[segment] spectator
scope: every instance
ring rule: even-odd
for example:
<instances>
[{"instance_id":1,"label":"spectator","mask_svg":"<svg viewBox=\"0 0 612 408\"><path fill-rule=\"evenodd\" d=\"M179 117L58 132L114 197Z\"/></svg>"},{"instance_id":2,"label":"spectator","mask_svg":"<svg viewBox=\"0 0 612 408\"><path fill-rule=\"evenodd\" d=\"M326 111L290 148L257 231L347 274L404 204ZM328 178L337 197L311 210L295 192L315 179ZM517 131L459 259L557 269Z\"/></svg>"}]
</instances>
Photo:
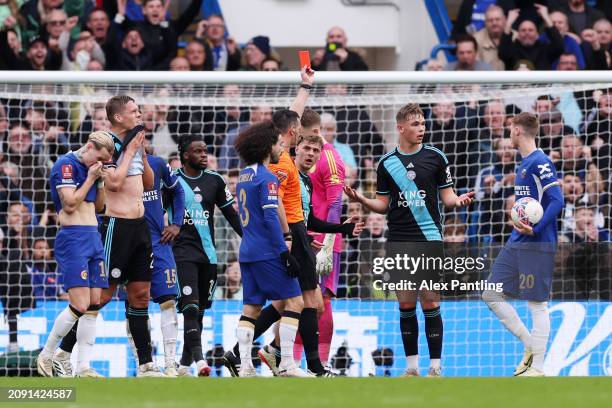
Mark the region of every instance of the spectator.
<instances>
[{"instance_id":1,"label":"spectator","mask_svg":"<svg viewBox=\"0 0 612 408\"><path fill-rule=\"evenodd\" d=\"M574 132L572 128L565 125L564 124L561 112L555 108L550 109L552 110L540 112L539 116L540 130L538 141L538 147L543 150L546 154L550 154L551 152L560 148L563 135L569 134L573 134Z\"/></svg>"},{"instance_id":2,"label":"spectator","mask_svg":"<svg viewBox=\"0 0 612 408\"><path fill-rule=\"evenodd\" d=\"M476 194L478 215L477 219L478 223L478 236L482 238L488 238L495 242L502 242L504 233L503 229L504 223L504 214L503 207L505 199L512 194L514 188L515 176L515 156L516 152L512 144L511 138L499 138L494 141L493 146L495 150L495 156L493 165L485 167L479 172L474 190Z\"/></svg>"},{"instance_id":3,"label":"spectator","mask_svg":"<svg viewBox=\"0 0 612 408\"><path fill-rule=\"evenodd\" d=\"M584 184L580 177L574 172L569 171L565 173L561 179L561 184L564 197L564 207L561 218L561 227L560 232L564 234L575 230L575 209L581 206L589 205L589 196L585 192Z\"/></svg>"},{"instance_id":4,"label":"spectator","mask_svg":"<svg viewBox=\"0 0 612 408\"><path fill-rule=\"evenodd\" d=\"M241 67L243 70L254 71L260 71L262 62L266 59L269 58L271 54L271 50L269 37L263 36L255 36L247 44L245 51L245 56L246 66Z\"/></svg>"},{"instance_id":5,"label":"spectator","mask_svg":"<svg viewBox=\"0 0 612 408\"><path fill-rule=\"evenodd\" d=\"M223 275L219 286L222 290L217 292L215 295L215 299L234 299L241 300L243 295L242 288L240 266L235 257L227 263L224 275Z\"/></svg>"},{"instance_id":6,"label":"spectator","mask_svg":"<svg viewBox=\"0 0 612 408\"><path fill-rule=\"evenodd\" d=\"M195 38L206 42L212 53L213 70L218 71L235 71L240 69L241 65L241 54L236 42L233 38L227 36L225 22L222 16L215 14L209 16L207 20L200 21L195 36Z\"/></svg>"},{"instance_id":7,"label":"spectator","mask_svg":"<svg viewBox=\"0 0 612 408\"><path fill-rule=\"evenodd\" d=\"M32 38L28 44L27 51L25 55L15 53L9 45L6 31L0 31L0 59L4 60L5 67L12 70L60 70L62 61L62 55L59 49L51 49L43 39L39 37Z\"/></svg>"},{"instance_id":8,"label":"spectator","mask_svg":"<svg viewBox=\"0 0 612 408\"><path fill-rule=\"evenodd\" d=\"M563 13L559 11L550 12L550 18L553 24L563 39L564 45L564 54L562 54L561 58L565 55L570 54L575 56L577 69L585 69L586 65L580 44L582 39L577 35L569 31L569 25L567 16ZM554 61L552 67L553 69L566 70L568 69L558 68L559 61ZM545 41L549 41L548 36L544 33L539 38Z\"/></svg>"},{"instance_id":9,"label":"spectator","mask_svg":"<svg viewBox=\"0 0 612 408\"><path fill-rule=\"evenodd\" d=\"M470 146L471 152L469 162L490 165L493 161L493 143L495 139L504 137L507 133L505 129L506 113L504 103L500 100L491 100L485 106L482 118L483 122L480 128L472 132L469 139L475 141Z\"/></svg>"},{"instance_id":10,"label":"spectator","mask_svg":"<svg viewBox=\"0 0 612 408\"><path fill-rule=\"evenodd\" d=\"M162 157L167 157L172 151L176 151L177 145L171 136L167 120L168 110L162 106L147 104L142 107L142 118L146 136L148 137L155 148L155 154Z\"/></svg>"},{"instance_id":11,"label":"spectator","mask_svg":"<svg viewBox=\"0 0 612 408\"><path fill-rule=\"evenodd\" d=\"M478 60L477 59L478 45L474 37L467 35L461 35L456 38L456 51L457 61L448 63L443 70L447 71L489 71L493 69L488 63Z\"/></svg>"},{"instance_id":12,"label":"spectator","mask_svg":"<svg viewBox=\"0 0 612 408\"><path fill-rule=\"evenodd\" d=\"M103 49L105 53L109 51L109 48L107 47L108 41L108 34L110 26L110 21L108 16L105 10L97 8L93 10L88 16L86 24L86 28L91 32L94 37L96 41Z\"/></svg>"},{"instance_id":13,"label":"spectator","mask_svg":"<svg viewBox=\"0 0 612 408\"><path fill-rule=\"evenodd\" d=\"M118 57L109 68L113 70L140 71L153 69L155 64L153 55L149 46L145 46L141 33L137 28L132 28L127 31L121 43L121 47L117 46L118 51Z\"/></svg>"},{"instance_id":14,"label":"spectator","mask_svg":"<svg viewBox=\"0 0 612 408\"><path fill-rule=\"evenodd\" d=\"M523 60L531 62L536 70L550 70L554 61L563 53L564 46L562 38L550 19L547 8L536 3L535 5L538 13L544 21L546 26L545 31L549 39L549 43L544 42L538 38L538 33L537 28L534 22L530 20L525 20L520 23L516 41L512 37L512 26L519 16L519 11L516 9L510 11L506 24L504 33L502 36L499 47L499 54L500 58L505 64L507 70L514 70L519 62Z\"/></svg>"},{"instance_id":15,"label":"spectator","mask_svg":"<svg viewBox=\"0 0 612 408\"><path fill-rule=\"evenodd\" d=\"M51 9L47 15L47 18L43 21L45 26L45 32L42 33L42 38L49 42L52 40L58 41L61 34L64 31L67 24L68 17L66 13L63 9ZM75 17L71 17L71 28L75 27L78 22L78 17L74 16Z\"/></svg>"},{"instance_id":16,"label":"spectator","mask_svg":"<svg viewBox=\"0 0 612 408\"><path fill-rule=\"evenodd\" d=\"M23 3L23 0L4 0L0 5L0 30L9 29L16 30L15 35L16 33L19 38L18 34L19 28L24 22L19 11L19 9Z\"/></svg>"},{"instance_id":17,"label":"spectator","mask_svg":"<svg viewBox=\"0 0 612 408\"><path fill-rule=\"evenodd\" d=\"M359 54L347 48L348 39L344 30L340 27L334 26L327 32L327 44L325 50L319 50L316 52L312 62L312 66L315 71L335 70L348 71L365 71L369 70L368 66Z\"/></svg>"},{"instance_id":18,"label":"spectator","mask_svg":"<svg viewBox=\"0 0 612 408\"><path fill-rule=\"evenodd\" d=\"M565 234L567 238L569 238L570 242L606 242L610 241L610 235L608 231L597 226L596 221L596 212L593 207L585 206L576 207L575 214L575 229Z\"/></svg>"},{"instance_id":19,"label":"spectator","mask_svg":"<svg viewBox=\"0 0 612 408\"><path fill-rule=\"evenodd\" d=\"M67 293L65 293L62 287L63 283L62 275L59 272L53 256L49 241L43 237L39 237L33 240L32 261L28 268L32 276L32 283L34 295L37 300L47 300L68 299Z\"/></svg>"},{"instance_id":20,"label":"spectator","mask_svg":"<svg viewBox=\"0 0 612 408\"><path fill-rule=\"evenodd\" d=\"M388 297L389 293L382 293L378 291L372 291L372 281L373 279L371 267L374 258L384 256L386 238L385 237L386 228L385 215L371 212L365 217L365 228L360 236L359 245L359 251L361 256L360 269L360 275L362 284L360 285L364 294L379 298ZM365 269L362 265L366 265ZM338 292L339 298L341 296Z\"/></svg>"},{"instance_id":21,"label":"spectator","mask_svg":"<svg viewBox=\"0 0 612 408\"><path fill-rule=\"evenodd\" d=\"M581 45L587 64L587 69L598 70L606 70L612 68L612 62L611 58L612 50L612 24L607 19L601 19L596 22L593 29L585 29L581 34L583 41Z\"/></svg>"},{"instance_id":22,"label":"spectator","mask_svg":"<svg viewBox=\"0 0 612 408\"><path fill-rule=\"evenodd\" d=\"M321 121L321 135L325 140L326 143L331 143L340 155L344 163L345 171L345 179L347 185L352 185L356 179L358 167L354 152L349 145L337 141L337 123L333 114L325 112L320 115Z\"/></svg>"},{"instance_id":23,"label":"spectator","mask_svg":"<svg viewBox=\"0 0 612 408\"><path fill-rule=\"evenodd\" d=\"M488 64L495 70L505 70L505 63L499 58L498 49L505 25L506 19L502 8L496 5L490 5L486 11L485 16L485 27L474 34L474 38L477 43L478 54L477 55L478 59Z\"/></svg>"},{"instance_id":24,"label":"spectator","mask_svg":"<svg viewBox=\"0 0 612 408\"><path fill-rule=\"evenodd\" d=\"M8 205L7 223L6 229L2 231L3 241L0 247L1 252L0 261L0 298L3 310L8 326L9 337L8 352L15 352L19 350L17 335L17 315L23 312L35 307L35 300L32 293L31 275L27 272L27 262L30 249L30 236L29 227L31 216L26 206L20 202L14 202Z\"/></svg>"},{"instance_id":25,"label":"spectator","mask_svg":"<svg viewBox=\"0 0 612 408\"><path fill-rule=\"evenodd\" d=\"M455 178L455 187L459 189L468 187L468 176L470 173L470 167L474 167L468 165L468 150L467 131L463 125L457 121L455 103L450 101L440 101L431 108L432 113L426 124L426 128L428 132L427 143L445 152L450 164L453 169L453 174Z\"/></svg>"},{"instance_id":26,"label":"spectator","mask_svg":"<svg viewBox=\"0 0 612 408\"><path fill-rule=\"evenodd\" d=\"M570 29L573 33L580 34L585 29L593 27L594 22L605 17L603 13L597 9L587 5L585 0L561 0L559 1L566 4L560 4L559 9L562 11L568 16Z\"/></svg>"},{"instance_id":27,"label":"spectator","mask_svg":"<svg viewBox=\"0 0 612 408\"><path fill-rule=\"evenodd\" d=\"M573 134L563 136L562 140L560 153L554 150L551 155L560 178L568 172L577 174L585 184L586 190L590 203L598 203L599 195L603 190L603 184L602 177L597 167L592 160L590 148L584 146L580 138Z\"/></svg>"},{"instance_id":28,"label":"spectator","mask_svg":"<svg viewBox=\"0 0 612 408\"><path fill-rule=\"evenodd\" d=\"M23 4L20 10L20 14L24 23L22 33L22 41L25 43L29 43L33 38L44 36L45 34L44 24L49 20L49 15L53 10L62 8L64 0L29 0Z\"/></svg>"},{"instance_id":29,"label":"spectator","mask_svg":"<svg viewBox=\"0 0 612 408\"><path fill-rule=\"evenodd\" d=\"M466 243L468 238L467 235L467 227L465 223L461 221L460 217L447 217L444 222L444 242L447 244L453 244Z\"/></svg>"},{"instance_id":30,"label":"spectator","mask_svg":"<svg viewBox=\"0 0 612 408\"><path fill-rule=\"evenodd\" d=\"M213 60L212 55L208 46L203 43L199 41L195 40L188 43L187 47L185 49L185 58L187 59L191 71L213 71Z\"/></svg>"},{"instance_id":31,"label":"spectator","mask_svg":"<svg viewBox=\"0 0 612 408\"><path fill-rule=\"evenodd\" d=\"M241 95L241 91L239 85L230 84L223 86L222 95L223 97L229 99L229 104L218 110L215 114L214 122L216 123L214 130L215 138L213 145L213 150L216 152L220 147L225 136L229 131L238 127L242 124L249 121L249 110L243 107L238 106ZM232 106L231 103L236 103L236 106Z\"/></svg>"},{"instance_id":32,"label":"spectator","mask_svg":"<svg viewBox=\"0 0 612 408\"><path fill-rule=\"evenodd\" d=\"M571 53L563 53L560 57L557 64L556 70L561 71L575 71L579 69L579 63L575 54Z\"/></svg>"},{"instance_id":33,"label":"spectator","mask_svg":"<svg viewBox=\"0 0 612 408\"><path fill-rule=\"evenodd\" d=\"M483 29L486 24L486 14L494 5L495 7L496 0L463 0L460 5L453 27L450 38L455 39L460 35L475 33L476 32ZM502 12L503 15L503 9L499 8Z\"/></svg>"},{"instance_id":34,"label":"spectator","mask_svg":"<svg viewBox=\"0 0 612 408\"><path fill-rule=\"evenodd\" d=\"M378 160L384 152L384 145L383 140L376 126L370 118L368 110L365 106L352 105L344 106L332 105L334 106L325 106L314 110L322 112L328 112L332 113L336 120L337 126L337 140L342 143L348 144L353 150L355 156L362 160ZM334 96L347 97L349 90L346 84L334 84L332 85L327 85L325 89L326 96L333 98Z\"/></svg>"},{"instance_id":35,"label":"spectator","mask_svg":"<svg viewBox=\"0 0 612 408\"><path fill-rule=\"evenodd\" d=\"M70 32L73 26L77 21L76 19L70 20L65 24L65 29L59 37L59 46L62 51L62 70L87 70L90 60L98 60L103 67L106 63L106 59L103 50L95 40L92 34L88 31L82 31L78 40L73 45L72 50L68 53L70 42Z\"/></svg>"},{"instance_id":36,"label":"spectator","mask_svg":"<svg viewBox=\"0 0 612 408\"><path fill-rule=\"evenodd\" d=\"M8 148L5 154L5 159L19 166L20 178L18 187L29 200L35 203L38 213L43 211L43 207L47 197L47 170L40 162L39 152L40 148L34 145L29 128L25 125L18 123L10 124L8 140Z\"/></svg>"},{"instance_id":37,"label":"spectator","mask_svg":"<svg viewBox=\"0 0 612 408\"><path fill-rule=\"evenodd\" d=\"M73 133L73 136L70 140L70 145L72 150L76 150L85 144L89 134L95 131L104 131L110 129L111 126L108 120L105 109L103 105L94 105L91 110L91 112L87 111L85 117L82 122L81 122L77 131Z\"/></svg>"},{"instance_id":38,"label":"spectator","mask_svg":"<svg viewBox=\"0 0 612 408\"><path fill-rule=\"evenodd\" d=\"M261 64L261 68L259 69L262 71L280 71L281 67L281 63L277 60L275 58L269 57L264 60Z\"/></svg>"},{"instance_id":39,"label":"spectator","mask_svg":"<svg viewBox=\"0 0 612 408\"><path fill-rule=\"evenodd\" d=\"M69 148L69 139L64 127L58 125L47 120L47 105L43 103L35 103L27 109L25 120L29 126L33 141L36 146L39 162L40 164L52 167L52 162L56 160L59 156L68 152Z\"/></svg>"},{"instance_id":40,"label":"spectator","mask_svg":"<svg viewBox=\"0 0 612 408\"><path fill-rule=\"evenodd\" d=\"M201 8L203 0L192 0L177 20L166 21L166 10L161 0L143 0L142 4L142 8L145 20L141 22L132 22L126 15L127 0L117 0L117 6L118 10L114 20L117 24L121 24L127 36L128 27L132 26L137 28L142 37L142 42L146 45L146 49L151 52L152 63L151 68L161 70L168 70L170 61L176 56L178 38L187 28L198 14Z\"/></svg>"},{"instance_id":41,"label":"spectator","mask_svg":"<svg viewBox=\"0 0 612 408\"><path fill-rule=\"evenodd\" d=\"M235 142L239 134L249 126L268 120L272 120L272 108L267 105L262 105L251 108L249 123L243 123L229 130L220 143L219 153L216 155L219 159L219 168L224 171L228 171L239 167L240 161L239 157L234 147Z\"/></svg>"},{"instance_id":42,"label":"spectator","mask_svg":"<svg viewBox=\"0 0 612 408\"><path fill-rule=\"evenodd\" d=\"M190 71L191 67L189 62L186 58L182 57L176 57L170 61L170 71Z\"/></svg>"},{"instance_id":43,"label":"spectator","mask_svg":"<svg viewBox=\"0 0 612 408\"><path fill-rule=\"evenodd\" d=\"M601 94L597 100L597 109L596 114L592 120L588 124L586 130L586 144L596 151L603 147L612 143L612 93L606 92Z\"/></svg>"}]
</instances>

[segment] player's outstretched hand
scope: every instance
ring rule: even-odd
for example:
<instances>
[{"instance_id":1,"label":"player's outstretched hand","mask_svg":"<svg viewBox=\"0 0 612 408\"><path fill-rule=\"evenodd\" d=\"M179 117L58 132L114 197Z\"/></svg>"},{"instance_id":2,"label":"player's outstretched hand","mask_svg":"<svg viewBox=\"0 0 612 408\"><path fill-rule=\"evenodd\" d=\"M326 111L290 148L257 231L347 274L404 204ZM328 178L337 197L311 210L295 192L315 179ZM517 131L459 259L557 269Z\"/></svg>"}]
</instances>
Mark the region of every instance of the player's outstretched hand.
<instances>
[{"instance_id":1,"label":"player's outstretched hand","mask_svg":"<svg viewBox=\"0 0 612 408\"><path fill-rule=\"evenodd\" d=\"M472 191L461 195L457 197L456 207L463 207L471 204L474 200L475 193L476 192Z\"/></svg>"},{"instance_id":2,"label":"player's outstretched hand","mask_svg":"<svg viewBox=\"0 0 612 408\"><path fill-rule=\"evenodd\" d=\"M307 66L301 67L301 68L300 72L302 84L306 84L307 85L312 86L314 81L314 70Z\"/></svg>"},{"instance_id":3,"label":"player's outstretched hand","mask_svg":"<svg viewBox=\"0 0 612 408\"><path fill-rule=\"evenodd\" d=\"M93 180L97 180L102 174L102 170L103 166L102 162L98 161L88 168L88 177L91 177Z\"/></svg>"},{"instance_id":4,"label":"player's outstretched hand","mask_svg":"<svg viewBox=\"0 0 612 408\"><path fill-rule=\"evenodd\" d=\"M350 216L345 222L345 224L352 223L354 224L354 228L352 232L353 237L354 236L359 236L362 232L365 226L365 224L361 219L359 216Z\"/></svg>"},{"instance_id":5,"label":"player's outstretched hand","mask_svg":"<svg viewBox=\"0 0 612 408\"><path fill-rule=\"evenodd\" d=\"M300 268L299 264L295 258L288 251L280 253L281 259L287 268L287 272L290 277L298 277L300 272Z\"/></svg>"},{"instance_id":6,"label":"player's outstretched hand","mask_svg":"<svg viewBox=\"0 0 612 408\"><path fill-rule=\"evenodd\" d=\"M520 222L514 222L514 229L521 234L526 235L533 236L534 234L533 229L530 225Z\"/></svg>"},{"instance_id":7,"label":"player's outstretched hand","mask_svg":"<svg viewBox=\"0 0 612 408\"><path fill-rule=\"evenodd\" d=\"M161 243L169 243L174 241L178 236L180 232L180 227L174 224L172 224L165 227L162 233L161 239Z\"/></svg>"},{"instance_id":8,"label":"player's outstretched hand","mask_svg":"<svg viewBox=\"0 0 612 408\"><path fill-rule=\"evenodd\" d=\"M347 185L344 185L343 188L344 193L348 196L350 200L358 202L361 202L362 198L362 196L354 189Z\"/></svg>"}]
</instances>

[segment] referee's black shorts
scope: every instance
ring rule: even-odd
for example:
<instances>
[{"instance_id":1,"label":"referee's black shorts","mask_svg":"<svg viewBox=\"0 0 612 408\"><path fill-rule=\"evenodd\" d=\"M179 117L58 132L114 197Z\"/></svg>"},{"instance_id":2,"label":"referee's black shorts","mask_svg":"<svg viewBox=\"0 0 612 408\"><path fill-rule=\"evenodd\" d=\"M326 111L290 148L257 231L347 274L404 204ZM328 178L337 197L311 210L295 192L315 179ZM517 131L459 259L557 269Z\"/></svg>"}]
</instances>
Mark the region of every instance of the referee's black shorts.
<instances>
[{"instance_id":1,"label":"referee's black shorts","mask_svg":"<svg viewBox=\"0 0 612 408\"><path fill-rule=\"evenodd\" d=\"M289 227L292 234L291 253L300 266L300 273L298 277L299 284L302 291L313 290L317 288L318 284L318 277L316 271L316 257L310 245L310 239L308 235L306 225L302 222L289 224Z\"/></svg>"},{"instance_id":2,"label":"referee's black shorts","mask_svg":"<svg viewBox=\"0 0 612 408\"><path fill-rule=\"evenodd\" d=\"M149 227L144 217L136 219L128 219L112 217L104 217L99 230L103 241L106 268L109 273L109 283L144 282L150 282L152 277L153 261L152 243Z\"/></svg>"}]
</instances>

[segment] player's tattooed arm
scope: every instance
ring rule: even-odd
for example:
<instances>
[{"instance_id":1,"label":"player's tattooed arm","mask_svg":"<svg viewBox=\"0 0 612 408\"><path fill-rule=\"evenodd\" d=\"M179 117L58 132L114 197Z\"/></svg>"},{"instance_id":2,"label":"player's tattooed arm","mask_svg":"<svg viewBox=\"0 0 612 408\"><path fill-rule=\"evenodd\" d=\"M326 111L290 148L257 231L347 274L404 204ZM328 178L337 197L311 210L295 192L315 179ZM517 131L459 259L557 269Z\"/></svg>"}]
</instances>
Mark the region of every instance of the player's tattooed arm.
<instances>
[{"instance_id":1,"label":"player's tattooed arm","mask_svg":"<svg viewBox=\"0 0 612 408\"><path fill-rule=\"evenodd\" d=\"M355 201L360 203L372 211L382 214L386 214L388 210L389 204L389 196L385 195L377 194L375 198L368 198L354 189L349 186L345 185L343 188L344 192L349 198L350 200Z\"/></svg>"},{"instance_id":2,"label":"player's tattooed arm","mask_svg":"<svg viewBox=\"0 0 612 408\"><path fill-rule=\"evenodd\" d=\"M74 213L79 207L84 200L91 187L95 184L102 173L102 163L98 161L89 168L87 178L80 187L75 189L71 188L62 188L57 190L62 204L62 209L65 213L70 214Z\"/></svg>"}]
</instances>

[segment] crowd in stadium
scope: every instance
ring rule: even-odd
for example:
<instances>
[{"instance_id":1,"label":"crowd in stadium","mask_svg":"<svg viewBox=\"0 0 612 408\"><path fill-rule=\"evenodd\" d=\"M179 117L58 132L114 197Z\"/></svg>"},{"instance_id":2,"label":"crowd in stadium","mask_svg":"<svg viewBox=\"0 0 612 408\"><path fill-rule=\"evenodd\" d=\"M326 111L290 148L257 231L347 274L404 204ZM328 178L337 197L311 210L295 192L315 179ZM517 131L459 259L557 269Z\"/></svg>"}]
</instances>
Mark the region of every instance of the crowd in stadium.
<instances>
[{"instance_id":1,"label":"crowd in stadium","mask_svg":"<svg viewBox=\"0 0 612 408\"><path fill-rule=\"evenodd\" d=\"M444 151L451 162L458 191L475 190L478 200L467 212L447 215L445 239L450 242L482 240L504 242L512 228L508 215L514 201L512 190L517 155L508 138L508 121L516 112L531 111L540 114L540 147L555 161L563 187L565 204L560 231L564 241L573 242L609 241L609 189L612 124L612 89L591 92L544 94L535 100L440 102L422 107L427 117L427 142ZM195 0L179 15L169 16L166 2L155 0L84 1L80 0L0 0L0 69L49 70L249 70L276 71L284 67L271 48L272 39L258 35L242 47L227 35L222 16L213 15L197 23L203 0ZM18 286L26 300L29 289L38 300L65 297L52 255L53 241L57 231L57 216L48 196L48 172L57 157L83 144L90 132L110 128L103 106L92 104L76 116L68 103L0 99L0 272L9 272L9 285ZM612 34L610 2L600 1L601 10L591 7L582 0L548 1L549 7L539 6L526 13L511 0L487 1L464 0L454 31L457 61L444 66L434 59L426 65L427 70L604 69L611 68ZM250 108L143 105L142 110L148 141L173 168L180 167L176 144L183 134L201 135L209 147L208 167L223 174L233 195L237 184L239 160L233 146L237 135L250 125L271 119L273 108L262 105ZM345 182L373 195L376 164L384 152L386 139L365 107L356 106L312 107L321 114L323 137L337 148L347 169ZM381 250L385 232L385 218L379 214L366 214L359 204L346 202L343 215L364 215L367 227L361 237L347 240L339 297L370 296L369 286L363 283L369 259ZM219 264L225 267L217 296L233 299L240 296L240 273L236 257L240 239L219 217L215 235L219 244ZM334 53L316 52L313 59L313 69L368 70L368 66L359 54L346 48L347 35L338 26L328 31L328 41L343 45ZM224 96L239 97L244 88L230 84L219 90ZM324 88L327 95L346 95L350 90L341 84ZM184 33L193 23L196 27L194 35ZM471 12L479 8L480 24ZM188 40L184 48L179 48L179 39Z\"/></svg>"}]
</instances>

